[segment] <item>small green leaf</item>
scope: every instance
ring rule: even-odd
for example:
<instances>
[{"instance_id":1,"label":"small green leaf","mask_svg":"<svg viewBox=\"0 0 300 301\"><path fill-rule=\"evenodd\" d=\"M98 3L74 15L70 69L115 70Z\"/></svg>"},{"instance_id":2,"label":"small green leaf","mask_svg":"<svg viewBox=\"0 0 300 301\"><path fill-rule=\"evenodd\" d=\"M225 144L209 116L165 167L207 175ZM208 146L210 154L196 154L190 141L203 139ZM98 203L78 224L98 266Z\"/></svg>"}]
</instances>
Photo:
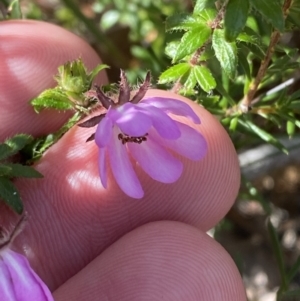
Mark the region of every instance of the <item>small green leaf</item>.
<instances>
[{"instance_id":1,"label":"small green leaf","mask_svg":"<svg viewBox=\"0 0 300 301\"><path fill-rule=\"evenodd\" d=\"M246 119L244 122L240 117L239 119L239 123L244 127L254 134L255 134L263 140L273 145L283 152L287 154L288 154L288 150L273 136L259 127L255 125L252 121Z\"/></svg>"},{"instance_id":2,"label":"small green leaf","mask_svg":"<svg viewBox=\"0 0 300 301\"><path fill-rule=\"evenodd\" d=\"M290 271L289 270L287 277L288 275L288 282L290 283L297 274L300 268L300 257L299 255L296 261L293 265Z\"/></svg>"},{"instance_id":3,"label":"small green leaf","mask_svg":"<svg viewBox=\"0 0 300 301\"><path fill-rule=\"evenodd\" d=\"M4 143L0 144L0 160L2 160L7 159L12 153L13 155L13 149L11 147Z\"/></svg>"},{"instance_id":4,"label":"small green leaf","mask_svg":"<svg viewBox=\"0 0 300 301\"><path fill-rule=\"evenodd\" d=\"M40 94L37 98L31 100L31 104L34 108L36 112L40 112L42 109L49 108L60 110L69 110L74 108L74 104L70 101L66 93L59 88L57 87L58 88L50 89L46 90Z\"/></svg>"},{"instance_id":5,"label":"small green leaf","mask_svg":"<svg viewBox=\"0 0 300 301\"><path fill-rule=\"evenodd\" d=\"M179 48L180 41L173 41L169 43L168 43L165 48L165 54L172 59L174 58L177 52L178 46Z\"/></svg>"},{"instance_id":6,"label":"small green leaf","mask_svg":"<svg viewBox=\"0 0 300 301\"><path fill-rule=\"evenodd\" d=\"M197 21L195 17L194 17L189 14L185 13L180 13L182 14L177 14L173 15L166 19L166 31L177 30L186 30L184 31L190 30L197 25Z\"/></svg>"},{"instance_id":7,"label":"small green leaf","mask_svg":"<svg viewBox=\"0 0 300 301\"><path fill-rule=\"evenodd\" d=\"M100 25L102 29L102 30L106 30L110 28L118 22L120 18L120 12L117 10L109 10L105 12L104 13L101 18Z\"/></svg>"},{"instance_id":8,"label":"small green leaf","mask_svg":"<svg viewBox=\"0 0 300 301\"><path fill-rule=\"evenodd\" d=\"M238 124L238 120L239 118L240 117L237 116L233 117L230 121L229 129L232 131L235 131Z\"/></svg>"},{"instance_id":9,"label":"small green leaf","mask_svg":"<svg viewBox=\"0 0 300 301\"><path fill-rule=\"evenodd\" d=\"M194 14L198 14L199 13L205 9L210 8L214 8L215 6L214 1L210 0L197 0L195 4L193 12Z\"/></svg>"},{"instance_id":10,"label":"small green leaf","mask_svg":"<svg viewBox=\"0 0 300 301\"><path fill-rule=\"evenodd\" d=\"M245 26L247 20L249 9L249 0L229 0L228 5L227 3L224 21L225 31L225 37L227 41L234 41L243 29Z\"/></svg>"},{"instance_id":11,"label":"small green leaf","mask_svg":"<svg viewBox=\"0 0 300 301\"><path fill-rule=\"evenodd\" d=\"M10 173L11 169L10 167L5 164L0 164L0 177L5 175L5 176Z\"/></svg>"},{"instance_id":12,"label":"small green leaf","mask_svg":"<svg viewBox=\"0 0 300 301\"><path fill-rule=\"evenodd\" d=\"M12 164L8 163L5 165L11 169L9 173L8 174L9 177L17 177L34 178L41 178L44 176L36 170L30 166L26 166L19 164Z\"/></svg>"},{"instance_id":13,"label":"small green leaf","mask_svg":"<svg viewBox=\"0 0 300 301\"><path fill-rule=\"evenodd\" d=\"M13 0L10 4L8 8L8 11L9 19L22 19L22 13L19 0Z\"/></svg>"},{"instance_id":14,"label":"small green leaf","mask_svg":"<svg viewBox=\"0 0 300 301\"><path fill-rule=\"evenodd\" d=\"M293 134L294 136L296 126L294 122L290 121L287 121L286 126L286 130L289 137L293 137Z\"/></svg>"},{"instance_id":15,"label":"small green leaf","mask_svg":"<svg viewBox=\"0 0 300 301\"><path fill-rule=\"evenodd\" d=\"M275 28L282 32L284 31L284 26L285 24L283 12L279 2L278 1L268 0L250 0L252 5L254 6L257 11L265 17L267 21L271 23Z\"/></svg>"},{"instance_id":16,"label":"small green leaf","mask_svg":"<svg viewBox=\"0 0 300 301\"><path fill-rule=\"evenodd\" d=\"M190 66L188 63L180 63L171 67L162 73L159 78L159 84L163 84L173 82L180 78L181 77L188 72L191 67Z\"/></svg>"},{"instance_id":17,"label":"small green leaf","mask_svg":"<svg viewBox=\"0 0 300 301\"><path fill-rule=\"evenodd\" d=\"M281 277L281 288L282 286L285 290L288 288L288 284L286 270L285 270L283 253L281 248L278 236L274 227L269 218L267 222L267 227L274 253L277 263Z\"/></svg>"},{"instance_id":18,"label":"small green leaf","mask_svg":"<svg viewBox=\"0 0 300 301\"><path fill-rule=\"evenodd\" d=\"M30 135L22 134L18 134L13 137L6 140L5 142L11 149L9 156L11 156L15 154L20 150L24 148L25 146L33 141L33 139Z\"/></svg>"},{"instance_id":19,"label":"small green leaf","mask_svg":"<svg viewBox=\"0 0 300 301\"><path fill-rule=\"evenodd\" d=\"M250 65L247 59L247 57L243 51L239 51L238 56L238 63L244 71L244 72L248 79L249 81L251 78L251 72Z\"/></svg>"},{"instance_id":20,"label":"small green leaf","mask_svg":"<svg viewBox=\"0 0 300 301\"><path fill-rule=\"evenodd\" d=\"M197 28L194 29L185 33L182 38L173 61L174 62L179 60L193 53L194 52L204 44L209 38L211 34L211 29L207 26L204 24L198 24Z\"/></svg>"},{"instance_id":21,"label":"small green leaf","mask_svg":"<svg viewBox=\"0 0 300 301\"><path fill-rule=\"evenodd\" d=\"M0 177L0 198L16 212L20 215L23 211L23 205L19 194L16 188L13 184L8 178L4 177Z\"/></svg>"},{"instance_id":22,"label":"small green leaf","mask_svg":"<svg viewBox=\"0 0 300 301\"><path fill-rule=\"evenodd\" d=\"M189 72L189 74L186 81L185 80L184 86L187 91L191 90L196 86L197 82L197 80L194 72ZM192 71L192 70L193 69L189 70Z\"/></svg>"},{"instance_id":23,"label":"small green leaf","mask_svg":"<svg viewBox=\"0 0 300 301\"><path fill-rule=\"evenodd\" d=\"M209 92L216 87L216 82L209 69L203 66L195 66L192 70L192 71L195 75L197 82L202 89L206 92Z\"/></svg>"},{"instance_id":24,"label":"small green leaf","mask_svg":"<svg viewBox=\"0 0 300 301\"><path fill-rule=\"evenodd\" d=\"M233 42L230 43L225 40L224 31L224 30L219 29L215 29L213 35L212 43L216 56L220 63L222 68L226 73L229 77L233 79L235 77L237 62L237 48L235 43Z\"/></svg>"},{"instance_id":25,"label":"small green leaf","mask_svg":"<svg viewBox=\"0 0 300 301\"><path fill-rule=\"evenodd\" d=\"M104 69L111 68L107 65L103 64L100 64L96 66L91 72L88 76L89 77L89 81L92 82L93 82L95 78L98 74L98 73Z\"/></svg>"}]
</instances>

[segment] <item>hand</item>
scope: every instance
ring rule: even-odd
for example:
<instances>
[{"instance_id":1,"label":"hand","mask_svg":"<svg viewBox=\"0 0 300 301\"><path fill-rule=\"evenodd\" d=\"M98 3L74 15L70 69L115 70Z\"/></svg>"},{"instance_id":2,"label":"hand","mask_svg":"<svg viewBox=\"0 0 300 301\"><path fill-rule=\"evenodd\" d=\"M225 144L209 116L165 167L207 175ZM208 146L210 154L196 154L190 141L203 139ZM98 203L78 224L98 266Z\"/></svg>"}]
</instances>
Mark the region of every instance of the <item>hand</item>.
<instances>
[{"instance_id":1,"label":"hand","mask_svg":"<svg viewBox=\"0 0 300 301\"><path fill-rule=\"evenodd\" d=\"M233 261L221 246L205 233L222 219L233 203L239 187L239 166L234 148L226 132L215 118L204 109L192 102L188 102L201 119L202 124L194 127L200 130L208 141L208 152L204 159L198 162L184 161L184 171L180 179L174 184L163 184L155 182L142 172L138 175L145 190L145 197L141 200L131 199L122 192L111 177L108 190L103 189L99 180L97 165L98 150L94 143L85 141L95 130L75 126L56 144L49 149L35 167L44 175L43 179L19 179L15 181L23 199L29 217L27 225L14 244L15 250L26 254L35 270L51 289L57 301L133 300L234 301L246 300L243 284ZM59 65L81 56L88 68L92 69L100 60L90 46L74 35L56 26L36 21L9 21L0 23L1 49L0 100L1 140L20 132L37 136L57 130L70 114L49 111L36 114L27 102L39 93L54 84L53 78ZM0 222L9 225L18 219L1 204ZM170 92L153 90L149 94L170 97ZM103 71L97 79L98 84L108 83ZM171 95L184 101L183 97Z\"/></svg>"}]
</instances>

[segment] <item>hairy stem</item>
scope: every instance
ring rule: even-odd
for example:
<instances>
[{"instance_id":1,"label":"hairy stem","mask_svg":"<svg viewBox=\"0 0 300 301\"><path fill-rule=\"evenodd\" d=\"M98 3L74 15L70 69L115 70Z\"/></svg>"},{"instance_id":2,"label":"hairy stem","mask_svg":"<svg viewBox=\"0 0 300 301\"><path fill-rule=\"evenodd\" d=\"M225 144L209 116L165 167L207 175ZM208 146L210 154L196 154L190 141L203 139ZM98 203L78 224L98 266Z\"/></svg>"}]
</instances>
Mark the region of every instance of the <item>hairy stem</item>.
<instances>
[{"instance_id":1,"label":"hairy stem","mask_svg":"<svg viewBox=\"0 0 300 301\"><path fill-rule=\"evenodd\" d=\"M246 113L249 109L251 106L253 99L262 80L266 72L273 54L274 50L275 47L279 40L281 34L278 30L274 30L272 34L271 35L270 41L266 54L265 58L262 61L257 74L255 78L250 85L249 91L248 92L240 103L239 108L242 112ZM289 8L291 4L292 0L285 0L283 7L284 17L286 17Z\"/></svg>"}]
</instances>

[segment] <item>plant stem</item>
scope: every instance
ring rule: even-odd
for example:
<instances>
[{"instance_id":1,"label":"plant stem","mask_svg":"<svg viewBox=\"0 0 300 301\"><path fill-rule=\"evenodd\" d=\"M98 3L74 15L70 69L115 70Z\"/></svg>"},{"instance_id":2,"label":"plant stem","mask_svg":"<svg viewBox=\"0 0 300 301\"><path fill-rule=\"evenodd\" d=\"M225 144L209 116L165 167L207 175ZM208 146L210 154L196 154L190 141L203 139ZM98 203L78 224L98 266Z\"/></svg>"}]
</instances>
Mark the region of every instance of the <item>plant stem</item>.
<instances>
[{"instance_id":1,"label":"plant stem","mask_svg":"<svg viewBox=\"0 0 300 301\"><path fill-rule=\"evenodd\" d=\"M268 67L274 51L274 49L279 40L281 34L278 30L274 30L272 34L271 35L270 41L266 54L265 58L262 61L257 74L255 78L250 85L249 91L248 92L240 103L239 105L239 109L244 113L248 112L248 111L251 106L254 97L257 91L259 85L263 79ZM283 7L284 18L285 18L288 12L288 10L291 4L292 0L285 0Z\"/></svg>"}]
</instances>

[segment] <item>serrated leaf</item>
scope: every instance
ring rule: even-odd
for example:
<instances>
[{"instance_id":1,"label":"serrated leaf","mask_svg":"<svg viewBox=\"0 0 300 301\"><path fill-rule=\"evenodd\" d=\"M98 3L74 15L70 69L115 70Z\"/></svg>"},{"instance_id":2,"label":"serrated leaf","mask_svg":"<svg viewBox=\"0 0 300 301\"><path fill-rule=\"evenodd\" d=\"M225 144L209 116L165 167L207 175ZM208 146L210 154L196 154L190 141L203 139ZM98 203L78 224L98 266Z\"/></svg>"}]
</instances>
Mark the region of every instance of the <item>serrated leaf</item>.
<instances>
[{"instance_id":1,"label":"serrated leaf","mask_svg":"<svg viewBox=\"0 0 300 301\"><path fill-rule=\"evenodd\" d=\"M195 75L197 82L202 89L206 92L209 92L216 87L216 82L209 69L203 66L195 66L192 70L192 71Z\"/></svg>"},{"instance_id":2,"label":"serrated leaf","mask_svg":"<svg viewBox=\"0 0 300 301\"><path fill-rule=\"evenodd\" d=\"M89 77L89 81L92 83L97 75L98 75L98 73L104 69L111 68L107 65L103 64L100 64L96 66L91 72L88 77Z\"/></svg>"},{"instance_id":3,"label":"serrated leaf","mask_svg":"<svg viewBox=\"0 0 300 301\"><path fill-rule=\"evenodd\" d=\"M16 212L20 215L23 211L23 206L19 193L16 188L13 184L9 179L4 177L0 177L0 198Z\"/></svg>"},{"instance_id":4,"label":"serrated leaf","mask_svg":"<svg viewBox=\"0 0 300 301\"><path fill-rule=\"evenodd\" d=\"M70 101L66 93L64 92L59 88L53 88L55 89L50 89L46 90L40 94L37 98L31 100L31 104L37 112L40 112L42 109L49 108L60 110L66 110L73 109L74 104Z\"/></svg>"},{"instance_id":5,"label":"serrated leaf","mask_svg":"<svg viewBox=\"0 0 300 301\"><path fill-rule=\"evenodd\" d=\"M227 42L225 38L224 31L225 30L220 29L216 29L213 34L212 43L213 48L215 52L216 56L220 63L222 68L229 77L233 79L235 77L237 62L237 48L235 43L233 42Z\"/></svg>"},{"instance_id":6,"label":"serrated leaf","mask_svg":"<svg viewBox=\"0 0 300 301\"><path fill-rule=\"evenodd\" d=\"M209 38L211 34L211 30L207 25L203 24L198 24L197 28L187 32L184 34L178 47L177 50L176 54L173 60L173 62L177 61L193 53L194 52L204 44Z\"/></svg>"},{"instance_id":7,"label":"serrated leaf","mask_svg":"<svg viewBox=\"0 0 300 301\"><path fill-rule=\"evenodd\" d=\"M8 166L4 164L0 164L0 177L3 176L8 175L11 170L12 169Z\"/></svg>"},{"instance_id":8,"label":"serrated leaf","mask_svg":"<svg viewBox=\"0 0 300 301\"><path fill-rule=\"evenodd\" d=\"M173 59L175 56L180 43L180 41L173 41L169 43L168 43L165 48L165 54L169 57Z\"/></svg>"},{"instance_id":9,"label":"serrated leaf","mask_svg":"<svg viewBox=\"0 0 300 301\"><path fill-rule=\"evenodd\" d=\"M268 0L249 0L252 2L251 3L260 14L277 29L282 32L284 31L284 27L285 23L282 8L279 3L278 1Z\"/></svg>"},{"instance_id":10,"label":"serrated leaf","mask_svg":"<svg viewBox=\"0 0 300 301\"><path fill-rule=\"evenodd\" d=\"M5 142L11 149L9 156L11 156L15 154L20 150L24 148L27 144L31 143L33 140L32 136L25 134L18 134L8 139Z\"/></svg>"},{"instance_id":11,"label":"serrated leaf","mask_svg":"<svg viewBox=\"0 0 300 301\"><path fill-rule=\"evenodd\" d=\"M208 8L210 9L206 9L200 12L198 16L199 16L199 17L202 21L203 22L207 23L208 24L212 22L216 18L217 14L217 13L216 9L212 9Z\"/></svg>"},{"instance_id":12,"label":"serrated leaf","mask_svg":"<svg viewBox=\"0 0 300 301\"><path fill-rule=\"evenodd\" d=\"M16 177L35 178L41 178L44 176L32 167L30 166L26 166L19 164L14 164L8 163L5 165L11 169L11 170L8 174L9 177Z\"/></svg>"},{"instance_id":13,"label":"serrated leaf","mask_svg":"<svg viewBox=\"0 0 300 301\"><path fill-rule=\"evenodd\" d=\"M181 77L187 72L189 71L191 67L190 66L188 63L180 63L171 67L162 73L159 78L159 83L162 84L173 82L180 78Z\"/></svg>"},{"instance_id":14,"label":"serrated leaf","mask_svg":"<svg viewBox=\"0 0 300 301\"><path fill-rule=\"evenodd\" d=\"M197 0L194 7L193 13L196 14L201 12L205 9L210 8L214 8L215 3L214 2L216 1L208 0Z\"/></svg>"},{"instance_id":15,"label":"serrated leaf","mask_svg":"<svg viewBox=\"0 0 300 301\"><path fill-rule=\"evenodd\" d=\"M237 37L241 32L245 26L247 20L249 9L249 0L229 0L227 5L224 19L225 35L226 40L230 42L235 40Z\"/></svg>"},{"instance_id":16,"label":"serrated leaf","mask_svg":"<svg viewBox=\"0 0 300 301\"><path fill-rule=\"evenodd\" d=\"M184 31L190 30L198 24L198 22L195 17L194 17L189 14L185 13L180 13L182 14L177 14L173 15L166 19L166 31L175 30L186 30Z\"/></svg>"},{"instance_id":17,"label":"serrated leaf","mask_svg":"<svg viewBox=\"0 0 300 301\"><path fill-rule=\"evenodd\" d=\"M196 86L197 82L196 76L195 76L194 72L189 72L189 74L184 84L184 86L187 91L191 90Z\"/></svg>"}]
</instances>

